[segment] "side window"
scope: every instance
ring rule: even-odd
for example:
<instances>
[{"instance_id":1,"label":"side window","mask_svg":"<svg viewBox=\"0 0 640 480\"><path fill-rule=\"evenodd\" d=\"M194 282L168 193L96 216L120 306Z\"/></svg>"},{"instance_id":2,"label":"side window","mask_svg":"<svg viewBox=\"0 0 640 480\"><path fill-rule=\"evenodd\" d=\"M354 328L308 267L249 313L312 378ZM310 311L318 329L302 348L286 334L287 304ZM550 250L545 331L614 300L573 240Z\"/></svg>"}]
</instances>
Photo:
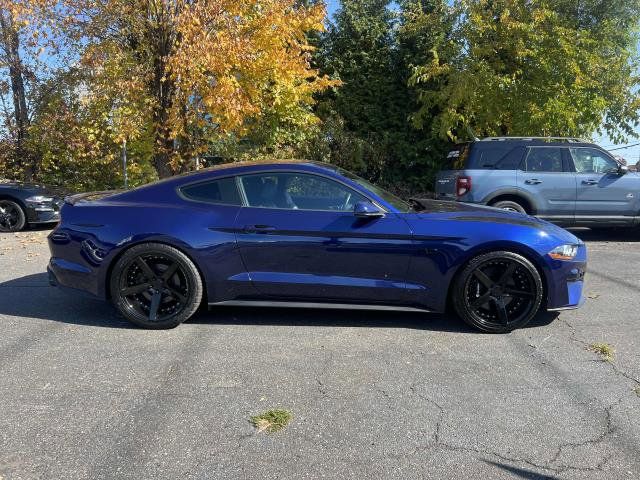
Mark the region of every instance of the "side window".
<instances>
[{"instance_id":1,"label":"side window","mask_svg":"<svg viewBox=\"0 0 640 480\"><path fill-rule=\"evenodd\" d=\"M363 196L349 188L337 182L315 175L296 173L266 173L240 177L246 195L249 206L256 207L310 210L352 211L358 201L367 200Z\"/></svg>"},{"instance_id":2,"label":"side window","mask_svg":"<svg viewBox=\"0 0 640 480\"><path fill-rule=\"evenodd\" d=\"M576 170L579 173L606 173L617 169L618 165L617 162L599 150L591 148L572 148L570 149Z\"/></svg>"},{"instance_id":3,"label":"side window","mask_svg":"<svg viewBox=\"0 0 640 480\"><path fill-rule=\"evenodd\" d=\"M563 172L562 148L548 147L531 147L526 160L526 171L531 172Z\"/></svg>"},{"instance_id":4,"label":"side window","mask_svg":"<svg viewBox=\"0 0 640 480\"><path fill-rule=\"evenodd\" d=\"M519 169L526 151L525 147L516 147L508 153L502 158L497 162L494 168L501 170L515 170Z\"/></svg>"},{"instance_id":5,"label":"side window","mask_svg":"<svg viewBox=\"0 0 640 480\"><path fill-rule=\"evenodd\" d=\"M234 178L225 178L223 179L200 183L183 187L181 189L182 194L188 199L203 202L232 205L236 205L240 206L242 203L237 187L236 183Z\"/></svg>"}]
</instances>

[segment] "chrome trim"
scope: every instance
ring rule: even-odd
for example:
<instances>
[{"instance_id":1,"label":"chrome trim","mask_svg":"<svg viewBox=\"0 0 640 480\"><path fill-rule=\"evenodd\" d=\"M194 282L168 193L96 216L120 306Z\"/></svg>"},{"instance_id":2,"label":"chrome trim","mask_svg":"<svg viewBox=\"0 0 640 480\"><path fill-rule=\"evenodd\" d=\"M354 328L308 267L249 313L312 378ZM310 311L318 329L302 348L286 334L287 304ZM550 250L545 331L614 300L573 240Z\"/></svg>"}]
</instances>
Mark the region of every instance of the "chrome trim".
<instances>
[{"instance_id":1,"label":"chrome trim","mask_svg":"<svg viewBox=\"0 0 640 480\"><path fill-rule=\"evenodd\" d=\"M330 309L345 309L389 311L430 312L430 310L411 307L388 305L354 304L328 303L305 302L270 301L236 300L230 300L226 301L208 303L209 306L242 306L265 307L290 308L307 308Z\"/></svg>"}]
</instances>

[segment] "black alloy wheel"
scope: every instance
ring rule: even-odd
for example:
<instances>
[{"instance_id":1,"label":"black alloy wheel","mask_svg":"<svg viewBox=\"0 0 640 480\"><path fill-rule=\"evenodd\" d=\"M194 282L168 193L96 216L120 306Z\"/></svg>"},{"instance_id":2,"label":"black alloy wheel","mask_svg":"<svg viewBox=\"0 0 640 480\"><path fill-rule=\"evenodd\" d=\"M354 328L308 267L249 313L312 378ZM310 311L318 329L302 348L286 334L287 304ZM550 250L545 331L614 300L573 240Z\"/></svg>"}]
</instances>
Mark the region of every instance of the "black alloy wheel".
<instances>
[{"instance_id":1,"label":"black alloy wheel","mask_svg":"<svg viewBox=\"0 0 640 480\"><path fill-rule=\"evenodd\" d=\"M140 326L154 329L173 328L191 317L199 307L203 294L203 286L198 270L188 257L175 248L162 244L141 244L131 248L118 260L111 277L111 296L116 307L127 319Z\"/></svg>"},{"instance_id":2,"label":"black alloy wheel","mask_svg":"<svg viewBox=\"0 0 640 480\"><path fill-rule=\"evenodd\" d=\"M15 202L5 199L0 199L0 232L16 232L22 230L26 223L26 218L25 213L21 207Z\"/></svg>"},{"instance_id":3,"label":"black alloy wheel","mask_svg":"<svg viewBox=\"0 0 640 480\"><path fill-rule=\"evenodd\" d=\"M500 251L481 255L473 259L458 276L454 285L453 304L460 317L471 326L490 333L504 333L526 325L536 314L541 306L544 292L541 276L533 264L526 258L512 252Z\"/></svg>"}]
</instances>

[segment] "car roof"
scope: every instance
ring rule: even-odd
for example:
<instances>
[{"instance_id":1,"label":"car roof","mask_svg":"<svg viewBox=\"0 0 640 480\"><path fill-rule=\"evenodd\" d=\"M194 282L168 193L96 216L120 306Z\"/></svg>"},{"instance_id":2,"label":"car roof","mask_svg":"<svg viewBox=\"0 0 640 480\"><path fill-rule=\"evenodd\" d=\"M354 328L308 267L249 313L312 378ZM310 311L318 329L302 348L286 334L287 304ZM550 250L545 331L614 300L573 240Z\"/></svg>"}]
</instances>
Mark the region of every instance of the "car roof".
<instances>
[{"instance_id":1,"label":"car roof","mask_svg":"<svg viewBox=\"0 0 640 480\"><path fill-rule=\"evenodd\" d=\"M262 172L270 170L285 170L289 167L293 167L297 170L326 174L333 177L340 176L337 166L326 163L297 159L264 160L233 162L209 167L176 175L143 185L136 188L115 194L110 198L117 199L126 199L151 189L178 188L188 184L211 180L216 178Z\"/></svg>"},{"instance_id":2,"label":"car roof","mask_svg":"<svg viewBox=\"0 0 640 480\"><path fill-rule=\"evenodd\" d=\"M600 146L589 141L570 138L563 139L555 137L488 137L490 138L481 139L468 142L477 146L482 146L490 148L492 145L501 144L510 144L520 146L539 146L570 147L586 147L602 149Z\"/></svg>"},{"instance_id":3,"label":"car roof","mask_svg":"<svg viewBox=\"0 0 640 480\"><path fill-rule=\"evenodd\" d=\"M267 160L258 160L233 162L216 165L198 170L194 172L189 172L194 174L199 173L223 171L228 169L249 170L254 170L254 167L260 167L260 169L272 167L280 167L288 165L314 167L331 171L336 172L337 168L336 166L328 163L299 159L271 159Z\"/></svg>"},{"instance_id":4,"label":"car roof","mask_svg":"<svg viewBox=\"0 0 640 480\"><path fill-rule=\"evenodd\" d=\"M138 188L150 187L165 184L170 184L180 185L223 176L245 174L253 172L262 172L266 170L285 170L289 167L295 167L300 170L314 171L318 173L327 173L333 175L338 174L338 166L327 163L296 159L270 160L263 160L232 162L213 166L172 176L161 180L144 185Z\"/></svg>"}]
</instances>

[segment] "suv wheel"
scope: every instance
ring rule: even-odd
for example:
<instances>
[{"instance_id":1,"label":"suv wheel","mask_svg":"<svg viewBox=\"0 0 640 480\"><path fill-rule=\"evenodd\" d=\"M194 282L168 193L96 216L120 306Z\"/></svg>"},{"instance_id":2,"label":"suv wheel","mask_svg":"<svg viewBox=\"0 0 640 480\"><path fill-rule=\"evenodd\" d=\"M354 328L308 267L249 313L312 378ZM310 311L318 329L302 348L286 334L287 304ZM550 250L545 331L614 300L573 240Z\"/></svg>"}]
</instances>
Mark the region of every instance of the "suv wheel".
<instances>
[{"instance_id":1,"label":"suv wheel","mask_svg":"<svg viewBox=\"0 0 640 480\"><path fill-rule=\"evenodd\" d=\"M503 200L492 204L493 207L524 214L528 214L527 213L526 209L519 203L515 201L507 200Z\"/></svg>"}]
</instances>

